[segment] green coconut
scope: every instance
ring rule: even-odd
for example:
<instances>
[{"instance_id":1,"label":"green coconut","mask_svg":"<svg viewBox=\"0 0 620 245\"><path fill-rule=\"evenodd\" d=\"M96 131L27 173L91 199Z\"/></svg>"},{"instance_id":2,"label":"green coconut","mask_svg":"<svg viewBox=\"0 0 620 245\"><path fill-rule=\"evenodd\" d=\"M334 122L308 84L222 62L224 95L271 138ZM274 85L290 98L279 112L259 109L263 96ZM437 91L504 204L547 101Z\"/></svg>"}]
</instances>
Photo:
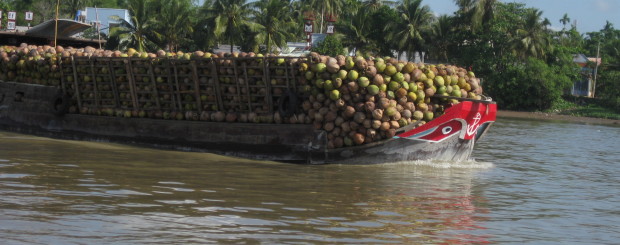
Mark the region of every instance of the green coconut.
<instances>
[{"instance_id":1,"label":"green coconut","mask_svg":"<svg viewBox=\"0 0 620 245\"><path fill-rule=\"evenodd\" d=\"M461 95L461 90L459 89L453 89L453 91L449 94L452 96L457 97L461 97L462 93Z\"/></svg>"},{"instance_id":2,"label":"green coconut","mask_svg":"<svg viewBox=\"0 0 620 245\"><path fill-rule=\"evenodd\" d=\"M370 95L377 95L379 93L380 89L377 85L372 84L372 85L367 86L366 89Z\"/></svg>"},{"instance_id":3,"label":"green coconut","mask_svg":"<svg viewBox=\"0 0 620 245\"><path fill-rule=\"evenodd\" d=\"M340 96L340 91L336 89L333 90L332 89L329 95L330 99L335 101L339 99L340 99L341 95Z\"/></svg>"},{"instance_id":4,"label":"green coconut","mask_svg":"<svg viewBox=\"0 0 620 245\"><path fill-rule=\"evenodd\" d=\"M417 94L414 92L409 92L408 91L407 96L408 101L416 101L417 99Z\"/></svg>"},{"instance_id":5,"label":"green coconut","mask_svg":"<svg viewBox=\"0 0 620 245\"><path fill-rule=\"evenodd\" d=\"M402 83L404 80L404 76L401 72L397 72L392 76L392 80L397 82Z\"/></svg>"},{"instance_id":6,"label":"green coconut","mask_svg":"<svg viewBox=\"0 0 620 245\"><path fill-rule=\"evenodd\" d=\"M354 59L353 61L353 57L349 56L348 55L345 59L345 68L348 70L350 70L354 68L355 64Z\"/></svg>"},{"instance_id":7,"label":"green coconut","mask_svg":"<svg viewBox=\"0 0 620 245\"><path fill-rule=\"evenodd\" d=\"M401 88L404 88L405 90L409 90L409 83L405 82L404 80L402 83L401 81Z\"/></svg>"},{"instance_id":8,"label":"green coconut","mask_svg":"<svg viewBox=\"0 0 620 245\"><path fill-rule=\"evenodd\" d=\"M443 94L447 92L447 90L446 86L439 86L438 88L437 86L437 90L436 93L441 94Z\"/></svg>"},{"instance_id":9,"label":"green coconut","mask_svg":"<svg viewBox=\"0 0 620 245\"><path fill-rule=\"evenodd\" d=\"M356 70L352 70L350 71L349 71L347 75L348 79L354 81L358 79L359 75L357 71Z\"/></svg>"},{"instance_id":10,"label":"green coconut","mask_svg":"<svg viewBox=\"0 0 620 245\"><path fill-rule=\"evenodd\" d=\"M397 72L397 68L395 66L391 65L387 65L384 70L383 73L389 76L392 76L396 74Z\"/></svg>"},{"instance_id":11,"label":"green coconut","mask_svg":"<svg viewBox=\"0 0 620 245\"><path fill-rule=\"evenodd\" d=\"M375 66L377 70L377 72L382 73L384 72L387 66L383 61L382 59L378 61L376 59L375 64Z\"/></svg>"},{"instance_id":12,"label":"green coconut","mask_svg":"<svg viewBox=\"0 0 620 245\"><path fill-rule=\"evenodd\" d=\"M392 116L396 115L397 111L398 112L396 108L392 106L389 107L384 110L384 113L388 116L392 117Z\"/></svg>"},{"instance_id":13,"label":"green coconut","mask_svg":"<svg viewBox=\"0 0 620 245\"><path fill-rule=\"evenodd\" d=\"M387 91L387 87L389 87L385 84L383 84L379 85L379 87L380 91L385 92Z\"/></svg>"},{"instance_id":14,"label":"green coconut","mask_svg":"<svg viewBox=\"0 0 620 245\"><path fill-rule=\"evenodd\" d=\"M388 90L391 91L395 91L401 87L401 84L397 82L393 81L388 84Z\"/></svg>"},{"instance_id":15,"label":"green coconut","mask_svg":"<svg viewBox=\"0 0 620 245\"><path fill-rule=\"evenodd\" d=\"M413 63L409 62L402 68L401 72L402 71L404 73L412 73L414 71L415 67L415 65Z\"/></svg>"},{"instance_id":16,"label":"green coconut","mask_svg":"<svg viewBox=\"0 0 620 245\"><path fill-rule=\"evenodd\" d=\"M409 82L408 91L411 92L416 92L418 89L418 87L416 83L415 82L411 82L410 84Z\"/></svg>"},{"instance_id":17,"label":"green coconut","mask_svg":"<svg viewBox=\"0 0 620 245\"><path fill-rule=\"evenodd\" d=\"M428 70L426 73L426 77L429 79L433 79L435 78L435 74L432 70Z\"/></svg>"},{"instance_id":18,"label":"green coconut","mask_svg":"<svg viewBox=\"0 0 620 245\"><path fill-rule=\"evenodd\" d=\"M429 121L431 121L434 117L434 113L431 111L427 111L425 112L424 113L424 120L428 122Z\"/></svg>"},{"instance_id":19,"label":"green coconut","mask_svg":"<svg viewBox=\"0 0 620 245\"><path fill-rule=\"evenodd\" d=\"M325 80L323 85L323 89L327 90L325 91L330 91L334 89L333 82L330 80Z\"/></svg>"},{"instance_id":20,"label":"green coconut","mask_svg":"<svg viewBox=\"0 0 620 245\"><path fill-rule=\"evenodd\" d=\"M322 89L324 86L325 81L322 79L316 79L315 82L315 86L318 88Z\"/></svg>"},{"instance_id":21,"label":"green coconut","mask_svg":"<svg viewBox=\"0 0 620 245\"><path fill-rule=\"evenodd\" d=\"M344 80L347 77L347 73L349 73L345 70L342 69L338 71L336 75L336 77Z\"/></svg>"},{"instance_id":22,"label":"green coconut","mask_svg":"<svg viewBox=\"0 0 620 245\"><path fill-rule=\"evenodd\" d=\"M423 119L424 115L423 111L417 110L413 112L412 118L415 120L419 120Z\"/></svg>"},{"instance_id":23,"label":"green coconut","mask_svg":"<svg viewBox=\"0 0 620 245\"><path fill-rule=\"evenodd\" d=\"M327 67L326 64L322 63L317 63L312 65L312 71L316 73L321 73L325 72Z\"/></svg>"},{"instance_id":24,"label":"green coconut","mask_svg":"<svg viewBox=\"0 0 620 245\"><path fill-rule=\"evenodd\" d=\"M363 76L362 76L357 79L358 81L358 85L363 88L368 87L370 83L370 81L367 77Z\"/></svg>"},{"instance_id":25,"label":"green coconut","mask_svg":"<svg viewBox=\"0 0 620 245\"><path fill-rule=\"evenodd\" d=\"M436 76L434 79L434 84L436 87L440 87L445 85L445 81L443 77L441 76Z\"/></svg>"}]
</instances>

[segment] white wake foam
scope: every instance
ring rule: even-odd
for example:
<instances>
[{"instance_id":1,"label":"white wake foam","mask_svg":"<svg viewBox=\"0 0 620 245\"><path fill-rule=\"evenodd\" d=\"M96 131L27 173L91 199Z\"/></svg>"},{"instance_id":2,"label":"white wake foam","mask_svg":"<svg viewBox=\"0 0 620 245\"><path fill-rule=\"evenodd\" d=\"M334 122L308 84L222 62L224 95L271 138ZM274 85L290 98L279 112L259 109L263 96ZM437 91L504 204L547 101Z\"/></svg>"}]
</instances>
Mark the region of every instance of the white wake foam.
<instances>
[{"instance_id":1,"label":"white wake foam","mask_svg":"<svg viewBox=\"0 0 620 245\"><path fill-rule=\"evenodd\" d=\"M418 166L422 166L435 168L446 169L454 168L457 169L489 169L494 167L494 164L490 162L480 162L473 159L462 161L452 161L430 160L425 160L403 161L391 163L386 163L386 165L397 165Z\"/></svg>"}]
</instances>

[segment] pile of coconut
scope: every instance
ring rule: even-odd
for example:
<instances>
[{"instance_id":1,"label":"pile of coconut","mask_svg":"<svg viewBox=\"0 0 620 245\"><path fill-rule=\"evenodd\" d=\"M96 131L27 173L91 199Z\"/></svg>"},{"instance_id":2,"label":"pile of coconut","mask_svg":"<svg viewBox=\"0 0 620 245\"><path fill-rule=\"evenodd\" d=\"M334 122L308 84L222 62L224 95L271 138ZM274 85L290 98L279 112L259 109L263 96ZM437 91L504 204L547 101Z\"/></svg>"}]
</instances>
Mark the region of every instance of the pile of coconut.
<instances>
[{"instance_id":1,"label":"pile of coconut","mask_svg":"<svg viewBox=\"0 0 620 245\"><path fill-rule=\"evenodd\" d=\"M271 87L271 96L282 96L289 85L282 75L286 72L284 68L263 69L264 55L250 53L213 53L199 51L188 53L179 52L175 53L160 51L156 53L138 52L132 49L125 52L97 49L90 47L80 49L22 44L18 47L12 46L0 46L0 80L59 86L62 78L58 60L73 57L130 57L156 60L163 59L189 60L219 58L243 58L245 70L240 67L232 68L230 60L217 59L220 69L216 71L220 76L219 82L223 89L222 99L226 102L249 101L243 94L250 93L250 102L258 105L244 109L234 104L220 108L215 105L215 94L212 90L198 98L203 100L203 108L194 105L197 98L187 95L183 100L184 109L173 111L156 111L143 108L82 108L71 112L122 117L146 117L164 119L215 121L220 122L313 124L314 128L328 132L328 148L337 148L365 144L391 138L396 135L399 129L417 127L442 114L446 108L460 102L452 97L481 99L482 87L472 71L450 65L431 65L400 61L394 58L369 58L338 55L334 58L311 52L308 57L287 60L286 66L283 59L274 58L274 67L290 67L295 71L297 95L302 101L298 107L287 116L279 112L278 108L269 108L266 89ZM244 90L245 83L264 86L265 88L252 88ZM270 72L271 81L262 81L263 72ZM208 67L198 67L198 73L210 74ZM165 81L156 71L158 85ZM78 71L87 64L77 63ZM200 83L215 83L214 78ZM236 88L241 88L243 92L237 93Z\"/></svg>"},{"instance_id":2,"label":"pile of coconut","mask_svg":"<svg viewBox=\"0 0 620 245\"><path fill-rule=\"evenodd\" d=\"M391 58L370 58L343 56L330 57L311 53L307 63L301 65L307 85L306 89L310 95L302 104L302 108L316 129L328 131L328 147L335 148L371 143L396 136L397 130L409 125L413 128L422 125L443 113L445 108L460 101L455 99L434 98L435 95L480 99L482 92L479 79L475 77L474 73L463 68L449 65L434 65L416 64Z\"/></svg>"}]
</instances>

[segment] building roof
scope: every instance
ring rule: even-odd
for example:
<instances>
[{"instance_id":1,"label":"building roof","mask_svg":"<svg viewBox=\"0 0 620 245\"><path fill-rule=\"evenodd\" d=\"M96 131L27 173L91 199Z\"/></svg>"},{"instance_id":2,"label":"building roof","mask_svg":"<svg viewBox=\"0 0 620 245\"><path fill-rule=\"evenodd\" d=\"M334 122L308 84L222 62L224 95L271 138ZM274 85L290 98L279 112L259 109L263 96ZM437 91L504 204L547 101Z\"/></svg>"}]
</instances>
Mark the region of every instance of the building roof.
<instances>
[{"instance_id":1,"label":"building roof","mask_svg":"<svg viewBox=\"0 0 620 245\"><path fill-rule=\"evenodd\" d=\"M586 64L587 62L587 57L583 54L577 54L573 55L573 62L580 64Z\"/></svg>"},{"instance_id":2,"label":"building roof","mask_svg":"<svg viewBox=\"0 0 620 245\"><path fill-rule=\"evenodd\" d=\"M58 37L70 37L78 33L82 32L91 27L91 25L84 23L66 19L58 19ZM56 26L56 20L49 20L31 28L26 31L26 35L32 36L53 37L55 32Z\"/></svg>"},{"instance_id":3,"label":"building roof","mask_svg":"<svg viewBox=\"0 0 620 245\"><path fill-rule=\"evenodd\" d=\"M580 67L585 67L588 63L589 62L594 63L598 65L601 65L602 60L601 58L589 57L588 57L584 54L577 54L573 55L573 62L577 63Z\"/></svg>"},{"instance_id":4,"label":"building roof","mask_svg":"<svg viewBox=\"0 0 620 245\"><path fill-rule=\"evenodd\" d=\"M599 58L589 57L588 58L587 57L588 61L594 63L598 65L601 65L602 59L603 58Z\"/></svg>"}]
</instances>

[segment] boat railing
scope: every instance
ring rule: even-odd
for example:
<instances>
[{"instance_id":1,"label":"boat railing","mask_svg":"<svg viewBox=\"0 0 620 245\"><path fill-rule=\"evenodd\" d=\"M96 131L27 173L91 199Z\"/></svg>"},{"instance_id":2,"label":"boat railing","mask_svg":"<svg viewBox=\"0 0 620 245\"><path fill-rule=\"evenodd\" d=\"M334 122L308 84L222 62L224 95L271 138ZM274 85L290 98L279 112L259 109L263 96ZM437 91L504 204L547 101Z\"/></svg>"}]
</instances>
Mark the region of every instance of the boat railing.
<instances>
[{"instance_id":1,"label":"boat railing","mask_svg":"<svg viewBox=\"0 0 620 245\"><path fill-rule=\"evenodd\" d=\"M140 110L211 111L274 113L277 109L277 101L289 91L299 94L300 83L299 61L307 58L295 57L248 57L200 58L187 60L172 58L101 57L72 57L59 59L62 90L73 98L79 111L93 109L98 110L105 109Z\"/></svg>"}]
</instances>

